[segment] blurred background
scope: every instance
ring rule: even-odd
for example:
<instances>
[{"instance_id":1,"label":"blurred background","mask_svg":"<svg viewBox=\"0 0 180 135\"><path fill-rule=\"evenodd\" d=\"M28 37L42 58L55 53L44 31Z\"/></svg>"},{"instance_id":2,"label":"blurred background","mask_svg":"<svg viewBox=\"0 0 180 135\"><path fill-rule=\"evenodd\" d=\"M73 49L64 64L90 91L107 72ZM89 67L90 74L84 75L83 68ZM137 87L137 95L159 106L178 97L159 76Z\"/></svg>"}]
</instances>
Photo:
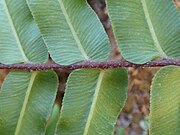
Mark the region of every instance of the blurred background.
<instances>
[{"instance_id":1,"label":"blurred background","mask_svg":"<svg viewBox=\"0 0 180 135\"><path fill-rule=\"evenodd\" d=\"M128 94L128 98L126 103L122 111L119 116L115 127L115 131L114 134L117 135L148 135L149 124L148 121L148 117L150 109L149 110L150 89L151 81L155 73L157 72L158 68L128 68L129 82ZM123 60L118 49L117 48L117 44L113 34L112 29L111 22L110 22L106 8L105 0L87 0L89 4L93 9L96 13L101 21L106 31L110 41L112 49L111 55L110 55L109 59L122 60ZM57 103L61 106L65 88L66 83L68 76L71 72L71 70L58 70L56 71L59 77L59 87L57 95L56 102ZM3 81L7 74L8 74L9 70L0 70L0 88L2 85ZM174 2L179 10L180 8L180 0L174 0Z\"/></svg>"}]
</instances>

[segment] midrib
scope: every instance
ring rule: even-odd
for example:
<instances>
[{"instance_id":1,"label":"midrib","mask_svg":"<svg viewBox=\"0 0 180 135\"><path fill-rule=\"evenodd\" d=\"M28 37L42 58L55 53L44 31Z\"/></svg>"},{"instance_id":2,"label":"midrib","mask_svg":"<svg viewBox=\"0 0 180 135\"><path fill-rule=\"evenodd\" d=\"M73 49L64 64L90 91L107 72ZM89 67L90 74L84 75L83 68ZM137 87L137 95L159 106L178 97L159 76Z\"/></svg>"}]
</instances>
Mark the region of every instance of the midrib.
<instances>
[{"instance_id":1,"label":"midrib","mask_svg":"<svg viewBox=\"0 0 180 135\"><path fill-rule=\"evenodd\" d=\"M90 59L89 58L86 53L80 41L79 37L78 37L74 28L71 22L67 13L64 5L62 0L58 0L59 3L63 13L67 22L73 36L75 40L80 51L86 60Z\"/></svg>"},{"instance_id":2,"label":"midrib","mask_svg":"<svg viewBox=\"0 0 180 135\"><path fill-rule=\"evenodd\" d=\"M29 61L25 54L22 46L19 38L15 27L10 14L6 1L7 0L2 0L5 10L6 13L11 27L12 29L12 31L14 35L19 49L24 60L24 62L28 62Z\"/></svg>"},{"instance_id":3,"label":"midrib","mask_svg":"<svg viewBox=\"0 0 180 135\"><path fill-rule=\"evenodd\" d=\"M92 103L88 117L85 127L83 135L87 135L88 133L89 127L94 113L97 100L100 90L102 81L104 76L104 71L101 71L99 75L96 87L93 99Z\"/></svg>"},{"instance_id":4,"label":"midrib","mask_svg":"<svg viewBox=\"0 0 180 135\"><path fill-rule=\"evenodd\" d=\"M154 42L154 44L157 49L161 55L163 57L167 57L165 53L162 49L159 42L156 34L151 20L147 6L146 1L147 0L141 0L143 8L143 9L147 23L151 34L152 38Z\"/></svg>"},{"instance_id":5,"label":"midrib","mask_svg":"<svg viewBox=\"0 0 180 135\"><path fill-rule=\"evenodd\" d=\"M26 109L30 95L33 85L35 79L37 75L37 72L33 72L31 76L30 80L26 93L22 108L20 114L17 124L16 128L15 133L14 135L18 135L20 131L22 124L22 122Z\"/></svg>"}]
</instances>

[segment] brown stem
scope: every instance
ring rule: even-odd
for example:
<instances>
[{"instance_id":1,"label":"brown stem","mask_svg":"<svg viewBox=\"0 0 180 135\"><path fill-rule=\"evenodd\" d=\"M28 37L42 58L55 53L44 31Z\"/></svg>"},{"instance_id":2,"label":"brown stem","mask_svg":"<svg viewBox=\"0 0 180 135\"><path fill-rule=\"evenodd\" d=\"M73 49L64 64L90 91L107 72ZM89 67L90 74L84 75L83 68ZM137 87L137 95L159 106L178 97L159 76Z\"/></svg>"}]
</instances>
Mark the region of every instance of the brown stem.
<instances>
[{"instance_id":1,"label":"brown stem","mask_svg":"<svg viewBox=\"0 0 180 135\"><path fill-rule=\"evenodd\" d=\"M94 62L90 61L77 63L70 65L66 66L55 64L14 64L10 65L0 64L0 69L6 69L23 70L47 70L64 69L72 69L70 70L85 68L97 68L104 69L115 68L119 68L136 67L134 68L142 67L140 68L147 67L161 67L165 66L172 65L180 66L180 59L161 59L163 60L158 60L152 61L148 63L142 64L135 64L125 61L120 62L114 61L98 62Z\"/></svg>"}]
</instances>

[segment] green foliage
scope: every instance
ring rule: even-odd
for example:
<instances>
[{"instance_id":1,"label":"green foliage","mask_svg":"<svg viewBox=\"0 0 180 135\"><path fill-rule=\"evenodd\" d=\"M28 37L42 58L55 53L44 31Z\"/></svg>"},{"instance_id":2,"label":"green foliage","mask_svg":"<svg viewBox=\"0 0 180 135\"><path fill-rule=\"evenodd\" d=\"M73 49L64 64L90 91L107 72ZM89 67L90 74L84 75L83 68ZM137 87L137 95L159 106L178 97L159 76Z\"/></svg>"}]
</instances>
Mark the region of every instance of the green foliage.
<instances>
[{"instance_id":1,"label":"green foliage","mask_svg":"<svg viewBox=\"0 0 180 135\"><path fill-rule=\"evenodd\" d=\"M127 60L134 63L141 64L145 63L157 58L180 58L180 15L178 11L175 7L172 0L112 0L107 0L108 9L111 20L112 20L113 28L117 40L119 44L118 45L121 50L123 57Z\"/></svg>"},{"instance_id":2,"label":"green foliage","mask_svg":"<svg viewBox=\"0 0 180 135\"><path fill-rule=\"evenodd\" d=\"M50 121L47 128L45 135L54 135L55 133L56 125L58 121L59 115L59 113L60 109L58 104L55 104L53 108L53 110L51 116Z\"/></svg>"},{"instance_id":3,"label":"green foliage","mask_svg":"<svg viewBox=\"0 0 180 135\"><path fill-rule=\"evenodd\" d=\"M117 134L118 135L125 135L125 133L124 128L120 127L119 129L118 127Z\"/></svg>"},{"instance_id":4,"label":"green foliage","mask_svg":"<svg viewBox=\"0 0 180 135\"><path fill-rule=\"evenodd\" d=\"M174 66L168 66L170 67L165 67L160 70L153 79L151 91L151 106L150 111L151 109L150 116L150 129L151 135L178 135L180 132L180 83L180 67Z\"/></svg>"},{"instance_id":5,"label":"green foliage","mask_svg":"<svg viewBox=\"0 0 180 135\"><path fill-rule=\"evenodd\" d=\"M12 1L10 0L0 0L0 63L9 64L25 62L28 63L42 63L47 62L48 56L47 50L45 46L44 42L41 37L41 35L33 18L25 0Z\"/></svg>"},{"instance_id":6,"label":"green foliage","mask_svg":"<svg viewBox=\"0 0 180 135\"><path fill-rule=\"evenodd\" d=\"M52 58L56 63L64 65L69 65L81 61L88 60L105 61L110 53L110 47L109 42L101 23L95 14L92 10L87 4L85 0L54 0L50 2L47 0L27 0L31 10L43 36L48 47L48 49Z\"/></svg>"},{"instance_id":7,"label":"green foliage","mask_svg":"<svg viewBox=\"0 0 180 135\"><path fill-rule=\"evenodd\" d=\"M108 70L90 69L83 69L81 70L77 70L73 72L70 76L67 84L66 93L64 97L60 120L57 132L57 134L70 135L68 134L75 135L84 135L91 134L89 135L109 134L113 134L114 125L116 121L118 115L124 104L126 99L127 87L127 73L125 69L112 69ZM77 80L78 77L78 82Z\"/></svg>"},{"instance_id":8,"label":"green foliage","mask_svg":"<svg viewBox=\"0 0 180 135\"><path fill-rule=\"evenodd\" d=\"M73 71L70 75L67 83L62 108L56 104L54 105L58 84L57 74L53 71L33 71L29 72L21 71L12 71L6 78L0 91L0 135L74 135L112 135L117 117L125 103L127 93L128 79L128 75L126 69L120 69L81 69ZM67 65L83 61L106 61L111 51L109 41L101 22L85 0L0 0L0 63L5 64L28 63L48 63L48 55L50 55L56 64ZM136 64L145 63L158 58L180 58L180 15L178 11L170 0L107 0L108 10L112 23L115 36L122 54L126 60ZM179 67L173 66L161 68L153 80L151 95L151 99L150 130L152 135L175 135L180 133L179 127L180 93L179 94L180 82L180 71ZM120 129L118 133L123 134L124 130Z\"/></svg>"},{"instance_id":9,"label":"green foliage","mask_svg":"<svg viewBox=\"0 0 180 135\"><path fill-rule=\"evenodd\" d=\"M15 71L10 73L4 82L4 83L0 92L0 135L13 135L11 134L18 135L42 134L45 132L46 126L47 121L50 115L54 100L56 95L57 87L58 81L57 83L57 78L56 74L52 71L32 72L32 73L20 71Z\"/></svg>"}]
</instances>

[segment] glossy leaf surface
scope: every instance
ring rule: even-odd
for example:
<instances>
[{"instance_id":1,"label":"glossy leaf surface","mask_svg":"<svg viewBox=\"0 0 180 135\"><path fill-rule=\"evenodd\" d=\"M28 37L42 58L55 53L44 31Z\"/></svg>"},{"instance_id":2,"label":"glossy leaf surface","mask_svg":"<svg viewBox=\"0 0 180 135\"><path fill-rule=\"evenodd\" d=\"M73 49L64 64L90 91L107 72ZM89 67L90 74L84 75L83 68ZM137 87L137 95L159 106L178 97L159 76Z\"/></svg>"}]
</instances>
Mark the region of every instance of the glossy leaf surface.
<instances>
[{"instance_id":1,"label":"glossy leaf surface","mask_svg":"<svg viewBox=\"0 0 180 135\"><path fill-rule=\"evenodd\" d=\"M107 59L108 55L110 52L110 47L108 39L100 21L96 15L92 10L87 4L85 0L50 0L52 1L46 0L27 0L30 8L37 23L44 38L51 56L54 61L59 64L65 65L69 65L80 61L89 60L103 61Z\"/></svg>"},{"instance_id":2,"label":"glossy leaf surface","mask_svg":"<svg viewBox=\"0 0 180 135\"><path fill-rule=\"evenodd\" d=\"M31 74L30 72L14 71L9 74L5 80L3 84L2 88L0 92L0 135L38 135L45 134L46 127L48 118L51 112L51 111L54 101L56 95L58 82L57 83L57 78L56 74L52 71L32 72Z\"/></svg>"},{"instance_id":3,"label":"glossy leaf surface","mask_svg":"<svg viewBox=\"0 0 180 135\"><path fill-rule=\"evenodd\" d=\"M118 45L121 51L124 58L129 61L135 63L140 64L145 63L157 58L180 58L180 16L179 12L174 5L172 0L107 0L107 4L110 17L113 25L113 29L115 33L115 36L118 42Z\"/></svg>"},{"instance_id":4,"label":"glossy leaf surface","mask_svg":"<svg viewBox=\"0 0 180 135\"><path fill-rule=\"evenodd\" d=\"M180 67L174 66L168 66L170 67L165 67L161 69L160 70L156 75L153 80L152 85L151 92L150 119L150 131L151 135L178 135L180 132L180 83Z\"/></svg>"},{"instance_id":5,"label":"glossy leaf surface","mask_svg":"<svg viewBox=\"0 0 180 135\"><path fill-rule=\"evenodd\" d=\"M42 41L41 35L33 18L25 0L0 0L0 63L7 64L11 64L24 62L29 63L27 62L36 63L43 63L47 61L48 55L46 47L43 40Z\"/></svg>"},{"instance_id":6,"label":"glossy leaf surface","mask_svg":"<svg viewBox=\"0 0 180 135\"><path fill-rule=\"evenodd\" d=\"M127 73L125 69L112 69L108 70L90 69L84 69L80 70L77 70L72 73L69 78L68 81L62 108L61 112L60 119L57 131L57 135L101 135L99 134L108 135L113 134L113 130L119 113L123 106L126 99L127 87Z\"/></svg>"}]
</instances>

